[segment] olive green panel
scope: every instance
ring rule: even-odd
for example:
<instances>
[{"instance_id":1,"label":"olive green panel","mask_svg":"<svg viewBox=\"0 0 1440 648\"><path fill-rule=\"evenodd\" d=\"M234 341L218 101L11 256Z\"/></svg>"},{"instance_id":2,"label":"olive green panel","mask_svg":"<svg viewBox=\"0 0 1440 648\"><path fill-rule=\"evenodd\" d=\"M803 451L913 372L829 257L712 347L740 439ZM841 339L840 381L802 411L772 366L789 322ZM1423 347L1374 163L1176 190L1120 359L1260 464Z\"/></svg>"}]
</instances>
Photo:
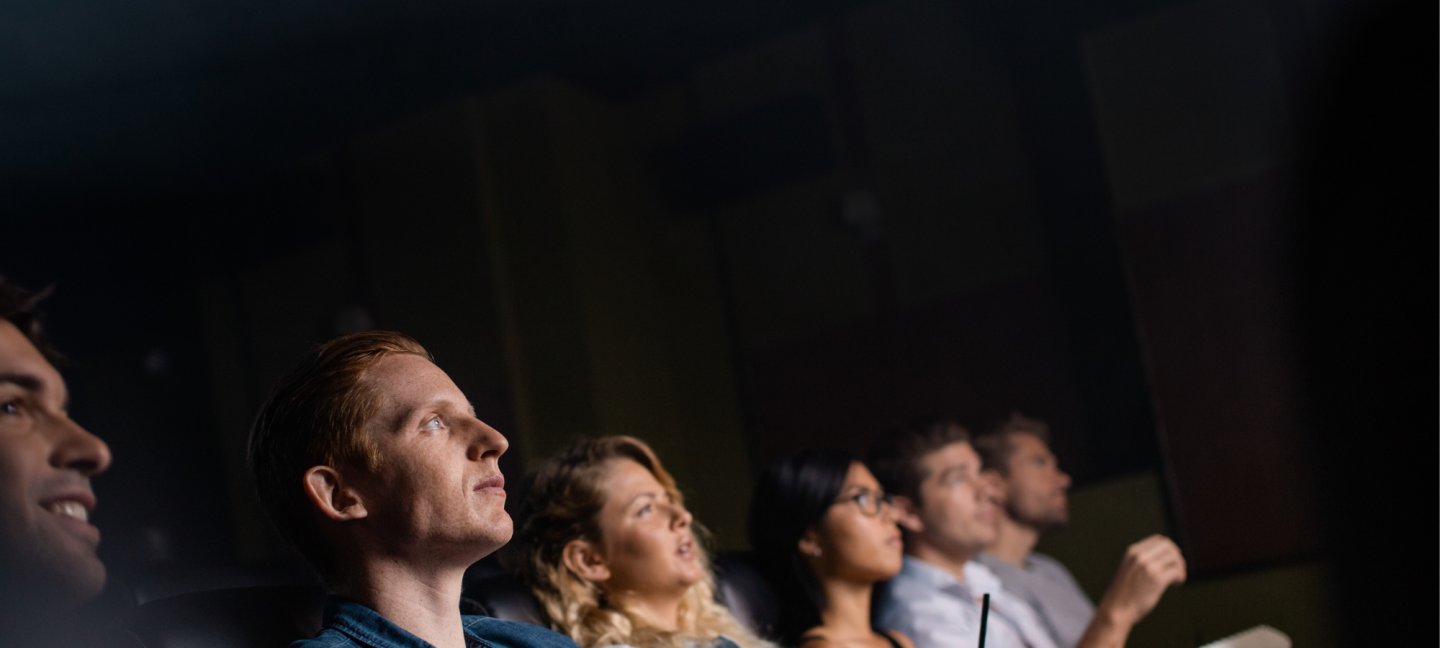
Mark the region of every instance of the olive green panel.
<instances>
[{"instance_id":1,"label":"olive green panel","mask_svg":"<svg viewBox=\"0 0 1440 648\"><path fill-rule=\"evenodd\" d=\"M719 546L729 548L743 544L743 522L751 476L711 243L703 222L677 219L669 215L633 142L647 135L629 130L643 124L622 108L555 82L536 81L485 99L482 112L484 161L481 174L500 267L502 315L518 414L534 452L531 465L578 437L614 434L634 435L650 443L690 497L688 503L699 519L715 529ZM666 101L639 105L649 115L665 111Z\"/></svg>"},{"instance_id":2,"label":"olive green panel","mask_svg":"<svg viewBox=\"0 0 1440 648\"><path fill-rule=\"evenodd\" d=\"M1166 593L1155 610L1135 628L1127 645L1131 648L1170 648L1212 641L1259 624L1268 624L1290 635L1297 646L1327 647L1339 644L1338 629L1334 622L1334 581L1326 565L1310 562L1257 569L1215 577L1196 578ZM1166 533L1163 503L1158 481L1153 474L1144 473L1090 485L1070 492L1070 525L1042 538L1036 550L1053 556L1063 562L1094 601L1102 597L1128 545L1154 533Z\"/></svg>"},{"instance_id":3,"label":"olive green panel","mask_svg":"<svg viewBox=\"0 0 1440 648\"><path fill-rule=\"evenodd\" d=\"M511 393L517 421L527 449L526 462L531 468L576 437L600 434L583 313L581 309L575 259L557 168L548 106L539 85L532 83L485 98L477 120L481 134L481 193L492 243Z\"/></svg>"}]
</instances>

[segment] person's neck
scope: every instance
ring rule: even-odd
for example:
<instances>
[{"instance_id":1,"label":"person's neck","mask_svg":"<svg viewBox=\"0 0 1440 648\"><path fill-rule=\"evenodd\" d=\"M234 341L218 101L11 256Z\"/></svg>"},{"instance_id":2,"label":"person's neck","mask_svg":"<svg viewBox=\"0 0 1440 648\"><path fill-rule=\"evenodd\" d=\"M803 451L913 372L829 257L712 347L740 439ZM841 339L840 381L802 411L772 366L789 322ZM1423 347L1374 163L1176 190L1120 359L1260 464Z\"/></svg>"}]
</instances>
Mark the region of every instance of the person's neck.
<instances>
[{"instance_id":1,"label":"person's neck","mask_svg":"<svg viewBox=\"0 0 1440 648\"><path fill-rule=\"evenodd\" d=\"M438 648L465 648L463 622L459 609L465 566L451 565L426 565L394 556L386 555L361 558L353 562L358 568L332 587L334 593L344 596L370 608L389 621Z\"/></svg>"},{"instance_id":2,"label":"person's neck","mask_svg":"<svg viewBox=\"0 0 1440 648\"><path fill-rule=\"evenodd\" d=\"M1002 511L998 516L997 531L997 540L985 550L990 554L1001 560L1023 567L1038 541L1040 533L1035 528L1018 522Z\"/></svg>"},{"instance_id":3,"label":"person's neck","mask_svg":"<svg viewBox=\"0 0 1440 648\"><path fill-rule=\"evenodd\" d=\"M871 612L872 583L861 583L830 578L821 580L820 584L825 596L826 607L821 612L821 630L830 641L839 643L866 639L872 635Z\"/></svg>"},{"instance_id":4,"label":"person's neck","mask_svg":"<svg viewBox=\"0 0 1440 648\"><path fill-rule=\"evenodd\" d=\"M915 538L913 542L907 543L906 553L911 556L935 567L942 569L951 574L961 583L965 583L964 565L979 555L980 549L972 550L958 547L948 548L942 548L927 542L922 538Z\"/></svg>"},{"instance_id":5,"label":"person's neck","mask_svg":"<svg viewBox=\"0 0 1440 648\"><path fill-rule=\"evenodd\" d=\"M619 592L608 595L615 603L629 612L643 618L652 627L662 631L673 632L679 628L679 609L684 596L684 590L674 595L655 595L643 596L634 592Z\"/></svg>"}]
</instances>

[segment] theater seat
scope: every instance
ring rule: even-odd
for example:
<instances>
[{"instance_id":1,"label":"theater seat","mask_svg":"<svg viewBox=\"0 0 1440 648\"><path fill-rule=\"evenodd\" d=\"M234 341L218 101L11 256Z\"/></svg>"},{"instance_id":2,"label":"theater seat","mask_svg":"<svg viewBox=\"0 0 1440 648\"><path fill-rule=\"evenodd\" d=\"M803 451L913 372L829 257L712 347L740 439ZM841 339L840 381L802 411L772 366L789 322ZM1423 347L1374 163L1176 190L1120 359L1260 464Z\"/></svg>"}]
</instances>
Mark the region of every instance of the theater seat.
<instances>
[{"instance_id":1,"label":"theater seat","mask_svg":"<svg viewBox=\"0 0 1440 648\"><path fill-rule=\"evenodd\" d=\"M313 637L320 630L324 593L319 588L299 586L266 586L213 590L176 595L152 601L137 608L116 623L116 644L138 648L282 648L295 640Z\"/></svg>"},{"instance_id":2,"label":"theater seat","mask_svg":"<svg viewBox=\"0 0 1440 648\"><path fill-rule=\"evenodd\" d=\"M717 589L717 598L744 624L760 637L774 640L778 640L779 616L779 600L773 589L757 569L748 553L728 553L717 556L714 566Z\"/></svg>"},{"instance_id":3,"label":"theater seat","mask_svg":"<svg viewBox=\"0 0 1440 648\"><path fill-rule=\"evenodd\" d=\"M714 566L718 599L729 608L737 618L759 636L772 639L777 636L778 618L778 599L772 589L751 562L747 554L730 553L717 556ZM466 582L465 596L473 601L476 607L475 613L506 620L548 626L548 620L537 599L518 579L505 572L492 572Z\"/></svg>"},{"instance_id":4,"label":"theater seat","mask_svg":"<svg viewBox=\"0 0 1440 648\"><path fill-rule=\"evenodd\" d=\"M132 648L278 648L296 640L313 637L320 629L324 598L322 589L312 586L265 586L212 590L175 595L145 603L117 621L114 645ZM762 637L773 638L778 624L778 599L745 554L724 554L716 558L717 597L731 609L738 619ZM519 580L507 573L491 573L466 581L461 613L485 615L505 620L549 626L538 600Z\"/></svg>"},{"instance_id":5,"label":"theater seat","mask_svg":"<svg viewBox=\"0 0 1440 648\"><path fill-rule=\"evenodd\" d=\"M509 621L520 622L549 627L548 619L538 600L519 579L505 572L496 572L465 582L464 597L469 600L474 607L473 611L464 611L468 614L477 614Z\"/></svg>"}]
</instances>

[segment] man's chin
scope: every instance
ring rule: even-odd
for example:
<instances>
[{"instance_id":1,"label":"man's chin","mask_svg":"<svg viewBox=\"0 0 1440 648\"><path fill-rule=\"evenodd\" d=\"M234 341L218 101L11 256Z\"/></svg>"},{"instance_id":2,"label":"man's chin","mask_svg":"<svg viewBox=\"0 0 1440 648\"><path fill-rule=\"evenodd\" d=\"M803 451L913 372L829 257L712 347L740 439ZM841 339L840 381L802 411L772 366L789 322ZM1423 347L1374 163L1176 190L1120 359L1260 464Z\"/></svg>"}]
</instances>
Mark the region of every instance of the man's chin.
<instances>
[{"instance_id":1,"label":"man's chin","mask_svg":"<svg viewBox=\"0 0 1440 648\"><path fill-rule=\"evenodd\" d=\"M21 607L29 614L45 617L62 614L79 607L103 591L107 576L106 568L93 552L69 553L58 551L52 546L51 551L27 561L25 565L4 566L13 577L7 579L6 590L13 587L15 591L3 591L4 605Z\"/></svg>"}]
</instances>

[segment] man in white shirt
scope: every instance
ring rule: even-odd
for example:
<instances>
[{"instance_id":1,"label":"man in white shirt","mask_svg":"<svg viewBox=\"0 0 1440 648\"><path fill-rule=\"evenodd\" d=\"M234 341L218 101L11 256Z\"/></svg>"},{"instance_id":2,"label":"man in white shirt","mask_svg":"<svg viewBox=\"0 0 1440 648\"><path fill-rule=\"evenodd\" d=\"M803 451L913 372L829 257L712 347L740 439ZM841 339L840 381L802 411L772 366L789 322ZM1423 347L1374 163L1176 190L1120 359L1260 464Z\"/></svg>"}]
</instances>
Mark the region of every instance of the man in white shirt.
<instances>
[{"instance_id":1,"label":"man in white shirt","mask_svg":"<svg viewBox=\"0 0 1440 648\"><path fill-rule=\"evenodd\" d=\"M906 546L905 567L880 593L876 626L906 633L918 648L949 648L978 644L981 595L992 595L986 642L990 648L1057 648L1040 616L1027 602L1006 592L996 574L974 560L997 538L994 482L987 475L965 429L953 421L941 419L895 429L882 436L871 448L866 462L896 502ZM1178 552L1157 552L1151 545L1128 553L1115 581L1079 643L1084 648L1120 648L1134 624L1149 613L1166 587L1185 580L1184 563Z\"/></svg>"}]
</instances>

